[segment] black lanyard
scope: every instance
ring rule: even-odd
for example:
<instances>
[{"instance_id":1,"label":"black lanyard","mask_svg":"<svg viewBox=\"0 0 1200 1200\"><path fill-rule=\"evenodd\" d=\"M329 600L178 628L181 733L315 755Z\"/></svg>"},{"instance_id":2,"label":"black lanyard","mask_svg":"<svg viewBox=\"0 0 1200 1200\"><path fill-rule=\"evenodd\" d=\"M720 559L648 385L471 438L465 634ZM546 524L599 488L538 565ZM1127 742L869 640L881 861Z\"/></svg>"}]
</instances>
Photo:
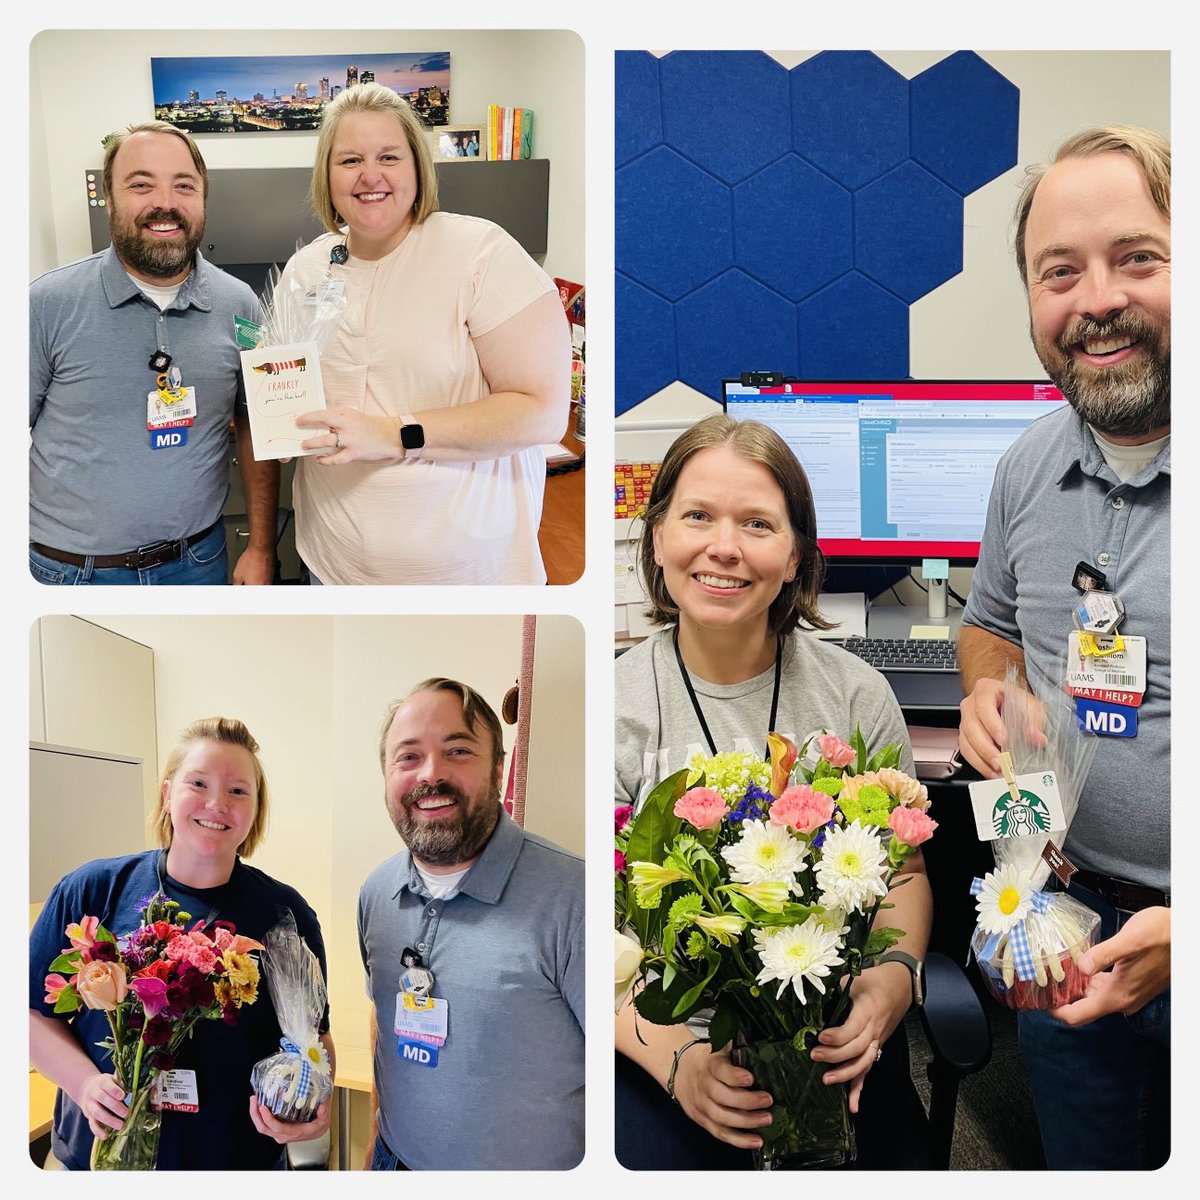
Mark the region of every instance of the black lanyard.
<instances>
[{"instance_id":1,"label":"black lanyard","mask_svg":"<svg viewBox=\"0 0 1200 1200\"><path fill-rule=\"evenodd\" d=\"M712 756L716 756L718 752L713 738L703 713L679 648L679 635L677 625L673 632L673 646L679 670L694 711L703 732ZM775 732L781 681L783 638L778 636L773 691L768 727L768 733ZM769 741L763 757L769 761L770 757Z\"/></svg>"},{"instance_id":2,"label":"black lanyard","mask_svg":"<svg viewBox=\"0 0 1200 1200\"><path fill-rule=\"evenodd\" d=\"M164 897L169 898L166 885L166 870L167 850L161 850L156 859L156 871L159 890ZM211 927L220 910L221 905L228 882L216 889L216 898L204 922L205 931ZM236 860L234 866L236 872ZM233 876L231 871L230 880Z\"/></svg>"}]
</instances>

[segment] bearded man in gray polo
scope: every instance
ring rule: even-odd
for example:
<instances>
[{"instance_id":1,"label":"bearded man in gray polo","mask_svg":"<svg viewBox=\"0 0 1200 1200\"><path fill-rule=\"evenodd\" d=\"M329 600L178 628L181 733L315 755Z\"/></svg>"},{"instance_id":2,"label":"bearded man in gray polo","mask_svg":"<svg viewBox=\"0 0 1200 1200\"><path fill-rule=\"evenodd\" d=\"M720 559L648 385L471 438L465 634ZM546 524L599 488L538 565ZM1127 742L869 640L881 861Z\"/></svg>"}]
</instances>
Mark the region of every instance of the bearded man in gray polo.
<instances>
[{"instance_id":1,"label":"bearded man in gray polo","mask_svg":"<svg viewBox=\"0 0 1200 1200\"><path fill-rule=\"evenodd\" d=\"M1081 957L1089 985L1083 998L1050 1012L1020 1012L1020 1039L1050 1169L1156 1169L1169 1155L1170 1101L1170 358L1171 266L1170 147L1162 137L1141 128L1111 127L1085 131L1063 145L1048 168L1033 169L1018 204L1016 253L1029 302L1031 333L1040 361L1071 404L1037 422L1013 445L996 472L980 559L963 619L958 654L964 685L960 742L965 758L987 777L998 775L1006 668L1011 664L1046 697L1058 697L1069 667L1084 655L1067 651L1082 593L1098 589L1117 595L1121 604L1125 662L1104 687L1073 686L1078 721L1098 733L1096 752L1064 849L1077 868L1068 890L1101 915L1101 942Z\"/></svg>"},{"instance_id":2,"label":"bearded man in gray polo","mask_svg":"<svg viewBox=\"0 0 1200 1200\"><path fill-rule=\"evenodd\" d=\"M360 948L374 1007L372 1033L375 1091L368 1169L505 1170L570 1169L581 1161L584 1148L584 881L582 860L517 826L499 804L504 751L499 720L480 695L462 682L427 679L386 714L380 745L387 809L407 848L380 865L363 884L357 909Z\"/></svg>"}]
</instances>

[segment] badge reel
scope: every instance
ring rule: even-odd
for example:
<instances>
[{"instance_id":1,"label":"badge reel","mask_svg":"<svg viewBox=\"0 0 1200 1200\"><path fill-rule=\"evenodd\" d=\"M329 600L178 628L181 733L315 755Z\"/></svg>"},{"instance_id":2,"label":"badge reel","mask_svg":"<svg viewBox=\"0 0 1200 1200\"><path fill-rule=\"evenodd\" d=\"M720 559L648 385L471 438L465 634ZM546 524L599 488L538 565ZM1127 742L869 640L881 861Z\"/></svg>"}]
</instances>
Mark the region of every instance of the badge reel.
<instances>
[{"instance_id":1,"label":"badge reel","mask_svg":"<svg viewBox=\"0 0 1200 1200\"><path fill-rule=\"evenodd\" d=\"M156 377L156 389L147 394L147 425L152 449L163 449L182 446L187 443L188 429L194 424L197 414L195 388L183 387L181 370L176 366L170 365L170 356L160 353L151 357L150 366L164 362L168 365Z\"/></svg>"},{"instance_id":2,"label":"badge reel","mask_svg":"<svg viewBox=\"0 0 1200 1200\"><path fill-rule=\"evenodd\" d=\"M419 1066L433 1068L437 1066L440 1048L446 1043L448 1031L448 1005L446 1000L429 995L435 983L434 975L416 951L406 948L402 955L404 970L400 973L393 1030L397 1038L397 1053L401 1059Z\"/></svg>"},{"instance_id":3,"label":"badge reel","mask_svg":"<svg viewBox=\"0 0 1200 1200\"><path fill-rule=\"evenodd\" d=\"M1144 637L1123 634L1117 630L1125 616L1124 605L1116 593L1108 590L1102 576L1096 586L1082 590L1072 614L1076 628L1070 633L1068 648L1068 687L1074 697L1077 722L1084 732L1107 737L1133 738L1137 735L1138 711L1146 686L1146 641Z\"/></svg>"}]
</instances>

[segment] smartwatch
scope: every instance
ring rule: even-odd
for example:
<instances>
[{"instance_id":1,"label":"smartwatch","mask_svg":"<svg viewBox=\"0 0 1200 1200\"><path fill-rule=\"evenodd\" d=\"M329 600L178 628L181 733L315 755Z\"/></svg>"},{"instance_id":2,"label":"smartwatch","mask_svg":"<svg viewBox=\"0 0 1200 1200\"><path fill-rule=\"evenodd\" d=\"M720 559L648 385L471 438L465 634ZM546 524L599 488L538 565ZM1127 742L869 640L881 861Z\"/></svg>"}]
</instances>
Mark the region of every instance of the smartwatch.
<instances>
[{"instance_id":1,"label":"smartwatch","mask_svg":"<svg viewBox=\"0 0 1200 1200\"><path fill-rule=\"evenodd\" d=\"M402 460L418 457L425 444L425 437L423 427L415 422L411 416L401 416L400 441L402 452Z\"/></svg>"},{"instance_id":2,"label":"smartwatch","mask_svg":"<svg viewBox=\"0 0 1200 1200\"><path fill-rule=\"evenodd\" d=\"M924 971L923 962L903 950L890 950L879 959L880 964L888 962L899 962L909 970L912 978L912 1006L920 1008L924 1003Z\"/></svg>"}]
</instances>

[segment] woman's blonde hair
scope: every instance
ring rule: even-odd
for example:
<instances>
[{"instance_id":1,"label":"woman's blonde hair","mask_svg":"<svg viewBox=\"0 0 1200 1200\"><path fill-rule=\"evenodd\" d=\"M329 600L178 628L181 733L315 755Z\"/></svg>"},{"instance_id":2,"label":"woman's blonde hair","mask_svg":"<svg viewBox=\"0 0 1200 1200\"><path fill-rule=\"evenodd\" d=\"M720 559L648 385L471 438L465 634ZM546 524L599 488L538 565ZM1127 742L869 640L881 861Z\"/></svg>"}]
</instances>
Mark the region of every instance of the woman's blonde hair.
<instances>
[{"instance_id":1,"label":"woman's blonde hair","mask_svg":"<svg viewBox=\"0 0 1200 1200\"><path fill-rule=\"evenodd\" d=\"M169 849L172 839L173 827L170 815L163 803L164 786L169 784L180 767L189 749L198 742L214 742L243 748L249 752L254 762L255 784L257 804L254 820L237 853L245 858L251 856L265 835L268 819L268 789L264 771L258 756L259 746L244 723L234 718L213 717L196 720L182 731L164 766L158 789L158 808L153 827L159 846Z\"/></svg>"},{"instance_id":2,"label":"woman's blonde hair","mask_svg":"<svg viewBox=\"0 0 1200 1200\"><path fill-rule=\"evenodd\" d=\"M1082 158L1104 153L1122 153L1134 159L1143 172L1154 204L1169 223L1171 215L1171 150L1169 142L1158 134L1137 126L1114 125L1087 129L1073 136L1058 147L1050 163L1032 165L1025 170L1026 178L1015 209L1016 232L1014 242L1015 255L1022 282L1028 287L1027 269L1025 259L1027 222L1037 188L1050 167L1070 158Z\"/></svg>"},{"instance_id":3,"label":"woman's blonde hair","mask_svg":"<svg viewBox=\"0 0 1200 1200\"><path fill-rule=\"evenodd\" d=\"M436 170L423 126L406 101L392 90L374 82L355 84L344 90L325 107L319 131L310 195L313 210L328 232L338 233L345 222L332 203L330 188L330 162L338 126L343 117L357 113L389 113L396 117L404 132L413 157L417 181L417 194L413 209L413 222L418 225L438 209L438 187Z\"/></svg>"},{"instance_id":4,"label":"woman's blonde hair","mask_svg":"<svg viewBox=\"0 0 1200 1200\"><path fill-rule=\"evenodd\" d=\"M799 563L795 579L785 583L768 610L768 627L774 635L787 634L802 624L810 629L827 629L833 627L821 615L816 605L825 571L825 562L817 543L816 516L810 485L797 457L780 436L764 424L754 421L737 421L722 412L703 419L677 438L667 451L653 482L638 547L639 565L649 600L648 618L658 625L677 625L680 610L666 588L663 569L655 562L654 531L664 522L682 469L693 455L705 449L726 446L745 459L764 466L775 479L784 496Z\"/></svg>"}]
</instances>

